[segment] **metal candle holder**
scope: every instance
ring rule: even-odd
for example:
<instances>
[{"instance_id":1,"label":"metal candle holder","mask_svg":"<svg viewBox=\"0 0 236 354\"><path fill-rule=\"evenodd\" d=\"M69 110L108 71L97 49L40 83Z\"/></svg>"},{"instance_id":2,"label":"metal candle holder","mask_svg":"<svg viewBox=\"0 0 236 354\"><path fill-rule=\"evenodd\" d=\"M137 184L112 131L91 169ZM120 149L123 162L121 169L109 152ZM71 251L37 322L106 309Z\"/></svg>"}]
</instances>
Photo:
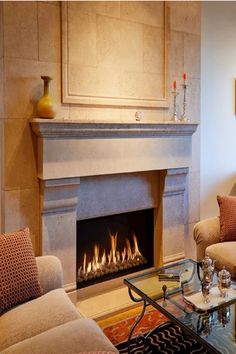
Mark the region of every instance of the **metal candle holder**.
<instances>
[{"instance_id":1,"label":"metal candle holder","mask_svg":"<svg viewBox=\"0 0 236 354\"><path fill-rule=\"evenodd\" d=\"M177 97L179 93L175 90L173 92L172 90L173 100L173 112L172 119L173 121L177 121L179 120L177 114L177 104L176 106Z\"/></svg>"},{"instance_id":2,"label":"metal candle holder","mask_svg":"<svg viewBox=\"0 0 236 354\"><path fill-rule=\"evenodd\" d=\"M181 85L183 86L183 112L181 116L181 121L186 122L190 121L189 120L189 119L186 114L186 93L188 85L186 84Z\"/></svg>"}]
</instances>

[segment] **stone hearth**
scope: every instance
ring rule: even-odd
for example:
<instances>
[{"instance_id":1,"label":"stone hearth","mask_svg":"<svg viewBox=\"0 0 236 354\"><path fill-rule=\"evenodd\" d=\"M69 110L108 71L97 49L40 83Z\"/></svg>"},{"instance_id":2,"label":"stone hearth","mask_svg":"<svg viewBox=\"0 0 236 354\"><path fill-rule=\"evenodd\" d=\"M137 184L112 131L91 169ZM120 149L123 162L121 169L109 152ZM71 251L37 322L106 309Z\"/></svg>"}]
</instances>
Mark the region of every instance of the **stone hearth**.
<instances>
[{"instance_id":1,"label":"stone hearth","mask_svg":"<svg viewBox=\"0 0 236 354\"><path fill-rule=\"evenodd\" d=\"M185 193L187 189L187 178L191 157L191 136L197 128L197 124L185 123L120 124L106 123L81 123L74 121L33 119L31 123L34 132L38 138L38 177L40 181L41 231L41 254L54 254L61 259L64 271L65 282L67 290L74 290L76 286L76 220L88 217L89 210L96 216L96 201L90 204L92 208L85 208L88 190L84 192L84 186L106 190L104 182L108 178L109 187L122 190L123 177L134 189L130 199L137 209L141 209L144 204L156 208L156 214L154 222L156 225L154 247L154 265L179 259L184 257L184 226L188 207L185 199ZM156 199L151 196L155 188L159 190ZM136 200L142 200L142 204L136 205ZM130 210L130 205L126 203L126 209ZM136 198L139 193L142 198Z\"/></svg>"}]
</instances>

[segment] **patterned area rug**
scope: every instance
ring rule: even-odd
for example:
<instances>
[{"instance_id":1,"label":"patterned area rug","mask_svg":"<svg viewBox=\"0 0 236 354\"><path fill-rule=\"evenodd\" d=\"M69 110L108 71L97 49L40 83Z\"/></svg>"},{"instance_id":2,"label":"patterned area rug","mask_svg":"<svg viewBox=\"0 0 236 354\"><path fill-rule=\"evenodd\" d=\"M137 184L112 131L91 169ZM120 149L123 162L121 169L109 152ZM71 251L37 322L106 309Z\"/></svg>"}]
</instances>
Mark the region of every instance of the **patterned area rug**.
<instances>
[{"instance_id":1,"label":"patterned area rug","mask_svg":"<svg viewBox=\"0 0 236 354\"><path fill-rule=\"evenodd\" d=\"M101 327L103 331L113 344L116 345L127 341L130 331L135 321L137 316L141 313L141 307L138 307L118 314L98 322L99 326ZM133 336L136 337L150 331L157 326L167 321L166 317L158 311L150 307L146 311L141 321L135 330Z\"/></svg>"},{"instance_id":2,"label":"patterned area rug","mask_svg":"<svg viewBox=\"0 0 236 354\"><path fill-rule=\"evenodd\" d=\"M163 315L158 311L150 307L149 311L147 310L143 318L135 331L130 344L130 354L139 354L143 353L148 354L156 353L163 354L208 354L207 350L193 338L186 334L176 325L172 323ZM116 347L119 351L120 354L128 354L128 344L127 342L129 333L136 318L140 313L140 308L136 308L111 317L98 323L106 335ZM149 334L146 340L145 337L148 332Z\"/></svg>"},{"instance_id":3,"label":"patterned area rug","mask_svg":"<svg viewBox=\"0 0 236 354\"><path fill-rule=\"evenodd\" d=\"M138 354L142 353L149 354L155 353L162 354L210 354L206 349L193 338L187 335L176 325L170 322L166 322L153 330L151 333L149 333L147 338L142 337L140 338L133 339L130 344L130 354ZM128 354L128 343L126 342L118 345L116 347L119 351L120 354Z\"/></svg>"}]
</instances>

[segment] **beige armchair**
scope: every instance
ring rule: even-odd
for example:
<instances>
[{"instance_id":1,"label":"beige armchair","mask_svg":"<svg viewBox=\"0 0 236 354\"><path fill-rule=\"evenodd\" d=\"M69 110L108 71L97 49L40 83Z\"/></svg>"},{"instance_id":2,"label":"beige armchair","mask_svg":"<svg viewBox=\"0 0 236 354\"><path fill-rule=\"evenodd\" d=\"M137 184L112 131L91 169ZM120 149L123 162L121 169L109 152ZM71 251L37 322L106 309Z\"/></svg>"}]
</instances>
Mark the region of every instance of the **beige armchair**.
<instances>
[{"instance_id":1,"label":"beige armchair","mask_svg":"<svg viewBox=\"0 0 236 354\"><path fill-rule=\"evenodd\" d=\"M0 354L69 354L91 352L108 352L111 354L119 353L116 349L93 320L84 317L73 304L66 293L63 288L63 278L62 267L59 259L53 256L36 257L40 283L43 290L42 296L14 307L0 316Z\"/></svg>"},{"instance_id":2,"label":"beige armchair","mask_svg":"<svg viewBox=\"0 0 236 354\"><path fill-rule=\"evenodd\" d=\"M194 239L196 243L197 253L197 260L200 261L204 258L205 255L209 255L211 258L216 260L216 268L221 270L224 265L229 272L230 272L233 278L236 278L236 241L224 242L220 242L220 226L219 217L213 217L201 221L197 223L194 227L193 232Z\"/></svg>"}]
</instances>

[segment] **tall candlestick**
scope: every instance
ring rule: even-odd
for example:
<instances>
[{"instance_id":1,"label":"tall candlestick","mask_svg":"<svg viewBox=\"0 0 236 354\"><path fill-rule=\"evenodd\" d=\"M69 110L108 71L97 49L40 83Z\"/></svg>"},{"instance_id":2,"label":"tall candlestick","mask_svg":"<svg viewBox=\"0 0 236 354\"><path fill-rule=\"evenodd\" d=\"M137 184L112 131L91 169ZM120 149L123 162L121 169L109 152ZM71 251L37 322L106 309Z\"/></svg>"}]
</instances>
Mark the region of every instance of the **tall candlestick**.
<instances>
[{"instance_id":1,"label":"tall candlestick","mask_svg":"<svg viewBox=\"0 0 236 354\"><path fill-rule=\"evenodd\" d=\"M184 72L183 77L184 82L182 86L183 86L183 112L181 116L181 121L186 122L190 121L189 120L189 119L186 114L186 103L187 87L188 85L186 83L187 78L187 74L185 73Z\"/></svg>"},{"instance_id":2,"label":"tall candlestick","mask_svg":"<svg viewBox=\"0 0 236 354\"><path fill-rule=\"evenodd\" d=\"M172 93L173 97L173 111L172 120L177 121L178 121L177 111L177 107L176 102L178 93L177 90L177 84L175 79L173 82L173 89Z\"/></svg>"}]
</instances>

